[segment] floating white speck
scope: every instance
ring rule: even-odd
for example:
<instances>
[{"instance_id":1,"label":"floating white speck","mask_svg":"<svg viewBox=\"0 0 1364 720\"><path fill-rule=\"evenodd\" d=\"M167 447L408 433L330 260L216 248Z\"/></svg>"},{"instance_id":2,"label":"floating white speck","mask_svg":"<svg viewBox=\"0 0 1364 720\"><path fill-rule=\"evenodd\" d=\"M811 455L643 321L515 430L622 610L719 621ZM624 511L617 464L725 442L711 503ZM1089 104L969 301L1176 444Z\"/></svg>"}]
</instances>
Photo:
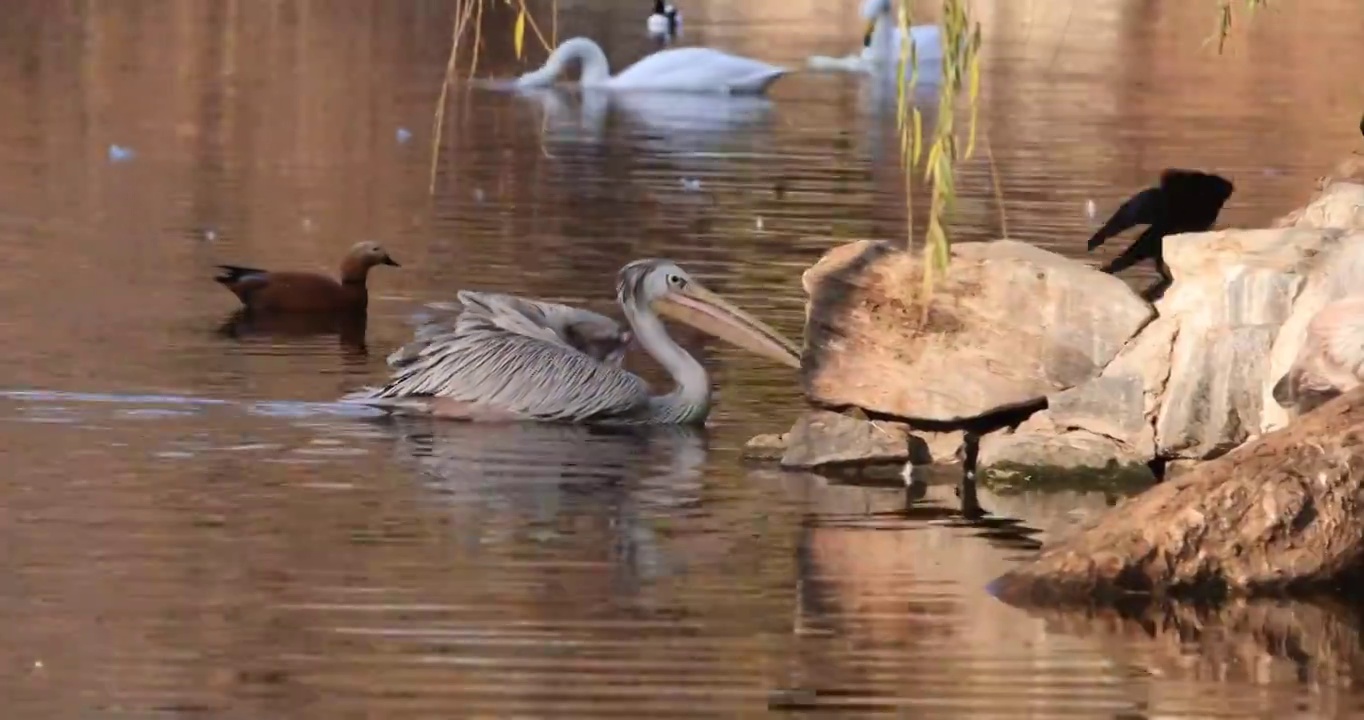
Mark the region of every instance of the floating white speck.
<instances>
[{"instance_id":1,"label":"floating white speck","mask_svg":"<svg viewBox=\"0 0 1364 720\"><path fill-rule=\"evenodd\" d=\"M757 230L763 230L764 224L763 218L759 216L755 220L755 226Z\"/></svg>"},{"instance_id":2,"label":"floating white speck","mask_svg":"<svg viewBox=\"0 0 1364 720\"><path fill-rule=\"evenodd\" d=\"M411 131L403 127L399 127L396 131L395 135L398 143L401 144L408 142L412 137Z\"/></svg>"},{"instance_id":3,"label":"floating white speck","mask_svg":"<svg viewBox=\"0 0 1364 720\"><path fill-rule=\"evenodd\" d=\"M136 154L133 149L115 144L110 144L108 151L108 157L111 162L124 162L132 159Z\"/></svg>"},{"instance_id":4,"label":"floating white speck","mask_svg":"<svg viewBox=\"0 0 1364 720\"><path fill-rule=\"evenodd\" d=\"M694 178L681 178L681 184L684 190L691 192L699 191L701 188L701 180Z\"/></svg>"},{"instance_id":5,"label":"floating white speck","mask_svg":"<svg viewBox=\"0 0 1364 720\"><path fill-rule=\"evenodd\" d=\"M1091 199L1088 199L1085 204L1085 211L1088 218L1092 220L1096 218L1097 214L1097 207L1095 202Z\"/></svg>"},{"instance_id":6,"label":"floating white speck","mask_svg":"<svg viewBox=\"0 0 1364 720\"><path fill-rule=\"evenodd\" d=\"M481 203L485 201L486 196L484 190L481 188L476 188L473 193L473 196L476 202Z\"/></svg>"},{"instance_id":7,"label":"floating white speck","mask_svg":"<svg viewBox=\"0 0 1364 720\"><path fill-rule=\"evenodd\" d=\"M211 242L215 241L218 237L216 231L209 229L204 231L204 240Z\"/></svg>"}]
</instances>

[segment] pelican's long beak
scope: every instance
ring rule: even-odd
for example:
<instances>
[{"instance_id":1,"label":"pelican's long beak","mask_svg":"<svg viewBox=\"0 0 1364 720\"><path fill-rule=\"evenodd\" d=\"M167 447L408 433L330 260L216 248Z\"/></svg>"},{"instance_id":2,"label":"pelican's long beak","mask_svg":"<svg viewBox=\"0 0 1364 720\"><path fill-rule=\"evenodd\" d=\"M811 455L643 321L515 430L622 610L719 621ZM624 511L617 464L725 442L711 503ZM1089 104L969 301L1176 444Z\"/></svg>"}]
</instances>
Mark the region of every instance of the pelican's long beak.
<instances>
[{"instance_id":1,"label":"pelican's long beak","mask_svg":"<svg viewBox=\"0 0 1364 720\"><path fill-rule=\"evenodd\" d=\"M800 368L800 351L793 343L767 325L692 280L684 289L669 293L655 302L654 307L659 313L762 356L793 368Z\"/></svg>"}]
</instances>

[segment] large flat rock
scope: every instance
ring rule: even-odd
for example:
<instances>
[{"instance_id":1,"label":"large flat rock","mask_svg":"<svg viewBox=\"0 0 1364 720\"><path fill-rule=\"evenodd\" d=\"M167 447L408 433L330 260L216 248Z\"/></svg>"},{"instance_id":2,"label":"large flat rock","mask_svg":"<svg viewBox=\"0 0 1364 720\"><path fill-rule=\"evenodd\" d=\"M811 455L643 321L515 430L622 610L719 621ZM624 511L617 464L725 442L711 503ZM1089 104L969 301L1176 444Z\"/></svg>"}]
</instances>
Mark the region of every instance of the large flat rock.
<instances>
[{"instance_id":1,"label":"large flat rock","mask_svg":"<svg viewBox=\"0 0 1364 720\"><path fill-rule=\"evenodd\" d=\"M954 423L1033 403L1095 377L1154 315L1153 309L1120 280L1081 263L1019 241L956 244L947 276L936 278L934 291L924 303L923 266L919 253L908 254L881 242L862 241L832 249L803 276L808 302L803 380L807 394L817 404L834 407L852 406L911 420Z\"/></svg>"}]
</instances>

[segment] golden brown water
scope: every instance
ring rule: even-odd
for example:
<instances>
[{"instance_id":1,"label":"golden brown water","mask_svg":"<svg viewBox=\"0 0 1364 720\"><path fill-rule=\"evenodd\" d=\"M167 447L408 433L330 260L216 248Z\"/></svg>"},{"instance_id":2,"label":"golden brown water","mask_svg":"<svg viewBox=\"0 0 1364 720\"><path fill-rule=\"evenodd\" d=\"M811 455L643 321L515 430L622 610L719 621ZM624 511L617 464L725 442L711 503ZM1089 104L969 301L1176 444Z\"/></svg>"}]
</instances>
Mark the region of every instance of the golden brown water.
<instances>
[{"instance_id":1,"label":"golden brown water","mask_svg":"<svg viewBox=\"0 0 1364 720\"><path fill-rule=\"evenodd\" d=\"M714 375L717 404L707 431L612 435L571 428L497 428L351 418L325 403L384 374L383 356L407 338L418 306L466 288L510 290L609 310L613 272L633 257L665 254L793 337L801 331L800 271L842 237L903 235L892 107L874 105L855 77L795 75L776 84L771 104L692 99L595 104L572 95L517 96L462 86L454 89L435 196L427 195L431 119L448 48L452 2L158 0L94 3L12 0L0 29L0 324L4 478L0 483L0 698L12 718L753 717L775 712L946 718L1345 717L1361 707L1359 614L1333 607L1255 604L1208 617L1033 617L993 601L984 586L1053 531L1106 505L1102 495L983 496L995 520L966 524L945 487L909 502L898 487L853 487L744 465L737 450L752 433L784 430L802 406L791 371L688 337ZM990 53L981 119L1001 172L1010 235L1077 255L1092 229L1086 199L1106 212L1169 165L1218 170L1238 183L1223 225L1260 226L1304 199L1314 177L1359 143L1364 10L1351 0L1276 4L1218 56L1200 44L1214 24L1211 1L977 2ZM366 348L328 338L218 333L236 301L210 280L214 262L326 269L357 239L380 239L405 266L375 271ZM682 2L685 40L797 66L809 54L842 54L857 44L856 2ZM592 35L620 67L649 50L642 26L648 2L561 1L560 36ZM958 239L992 239L1001 226L983 154L962 167ZM505 9L486 17L480 77L510 77L544 56L515 61Z\"/></svg>"}]
</instances>

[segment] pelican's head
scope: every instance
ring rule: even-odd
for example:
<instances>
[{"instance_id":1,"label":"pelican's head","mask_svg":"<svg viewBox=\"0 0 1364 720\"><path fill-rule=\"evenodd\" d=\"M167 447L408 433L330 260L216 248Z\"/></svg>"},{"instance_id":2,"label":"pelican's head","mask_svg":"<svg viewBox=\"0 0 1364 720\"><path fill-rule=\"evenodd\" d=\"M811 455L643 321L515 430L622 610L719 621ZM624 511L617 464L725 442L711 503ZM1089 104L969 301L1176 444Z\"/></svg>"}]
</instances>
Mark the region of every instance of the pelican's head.
<instances>
[{"instance_id":1,"label":"pelican's head","mask_svg":"<svg viewBox=\"0 0 1364 720\"><path fill-rule=\"evenodd\" d=\"M707 289L674 262L664 259L646 259L630 262L619 272L617 286L618 298L626 313L634 314L651 310L777 362L796 368L800 367L799 351L794 344L770 327Z\"/></svg>"},{"instance_id":2,"label":"pelican's head","mask_svg":"<svg viewBox=\"0 0 1364 720\"><path fill-rule=\"evenodd\" d=\"M891 0L863 0L859 14L864 23L863 47L870 47L872 37L877 21L883 18L890 20L892 8Z\"/></svg>"}]
</instances>

